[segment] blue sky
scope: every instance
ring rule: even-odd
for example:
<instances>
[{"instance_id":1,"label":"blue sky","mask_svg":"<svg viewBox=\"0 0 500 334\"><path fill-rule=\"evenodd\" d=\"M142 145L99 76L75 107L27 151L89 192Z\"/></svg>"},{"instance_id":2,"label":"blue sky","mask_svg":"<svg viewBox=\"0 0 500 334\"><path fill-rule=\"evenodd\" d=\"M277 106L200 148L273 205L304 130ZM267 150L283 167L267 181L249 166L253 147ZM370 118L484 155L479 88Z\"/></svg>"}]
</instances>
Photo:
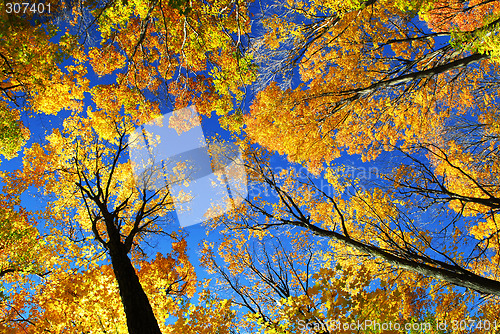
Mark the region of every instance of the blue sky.
<instances>
[{"instance_id":1,"label":"blue sky","mask_svg":"<svg viewBox=\"0 0 500 334\"><path fill-rule=\"evenodd\" d=\"M393 154L388 154L380 160L376 162L362 163L360 156L344 156L334 162L351 168L353 174L364 179L368 187L372 181L377 180L375 174L377 170L386 168L391 159L395 159ZM49 133L53 127L61 127L63 120L70 112L62 112L57 116L37 115L32 118L22 118L30 130L32 135L27 147L31 146L35 142L43 142L45 134ZM207 278L209 277L199 265L199 245L206 237L207 229L204 224L195 224L181 228L187 234L190 259L195 267L199 279ZM201 124L205 137L209 138L216 134L223 139L232 140L231 135L220 127L215 112L211 118L203 117ZM30 191L22 195L22 205L32 210L40 209L44 202L40 197ZM90 72L88 76L91 81L91 86L113 83L115 79L114 75L101 78ZM2 169L7 170L12 170L21 166L21 155L9 161L2 161ZM274 157L273 165L276 169L285 168L292 166L297 169L302 169L300 165L291 165L282 157ZM158 238L156 240L158 247L149 250L151 255L159 251L163 253L170 251L170 245ZM434 216L434 213L429 211L420 215L419 219L424 223L428 220L439 224L439 218ZM175 147L177 153L186 151L188 147L180 147L188 142L181 140ZM253 96L249 95L244 103L244 112L247 112ZM165 114L172 112L168 104L163 104L161 112ZM251 184L249 189L250 193L263 190ZM296 72L291 85L295 87L299 81ZM175 220L172 224L172 229L180 228L179 222ZM217 241L220 236L216 234L210 236L210 241ZM89 95L85 101L85 105L93 105ZM258 8L256 3L252 10L257 14ZM440 42L447 43L447 38L441 38ZM202 188L209 192L205 184ZM202 194L203 190L195 190ZM317 182L323 182L320 177ZM169 157L175 153L168 153ZM415 23L420 24L416 18ZM165 148L166 152L170 148ZM194 147L190 144L189 148Z\"/></svg>"}]
</instances>

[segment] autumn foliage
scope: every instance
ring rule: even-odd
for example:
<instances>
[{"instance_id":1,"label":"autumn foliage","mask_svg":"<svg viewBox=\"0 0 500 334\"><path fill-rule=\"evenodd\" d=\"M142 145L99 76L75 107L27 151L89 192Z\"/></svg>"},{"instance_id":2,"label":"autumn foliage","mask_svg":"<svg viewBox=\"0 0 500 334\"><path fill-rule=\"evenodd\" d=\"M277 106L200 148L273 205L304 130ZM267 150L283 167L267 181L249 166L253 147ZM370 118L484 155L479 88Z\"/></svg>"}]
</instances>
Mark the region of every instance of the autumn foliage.
<instances>
[{"instance_id":1,"label":"autumn foliage","mask_svg":"<svg viewBox=\"0 0 500 334\"><path fill-rule=\"evenodd\" d=\"M2 161L0 205L0 331L7 333L353 333L353 329L334 326L361 322L401 324L408 333L495 333L500 306L499 236L500 182L498 93L500 4L496 1L403 1L399 0L289 1L274 4L239 1L134 0L91 2L50 2L54 10L50 15L0 13L0 112L0 152ZM159 187L146 175L139 181L129 156L131 135L137 128L165 113L195 105L203 119L213 116L241 147L250 195L236 209L209 220L199 249L187 242L190 229L178 230L173 196L168 186ZM187 132L198 122L179 112L173 118L176 132ZM401 333L401 329L369 329L357 329L365 333Z\"/></svg>"}]
</instances>

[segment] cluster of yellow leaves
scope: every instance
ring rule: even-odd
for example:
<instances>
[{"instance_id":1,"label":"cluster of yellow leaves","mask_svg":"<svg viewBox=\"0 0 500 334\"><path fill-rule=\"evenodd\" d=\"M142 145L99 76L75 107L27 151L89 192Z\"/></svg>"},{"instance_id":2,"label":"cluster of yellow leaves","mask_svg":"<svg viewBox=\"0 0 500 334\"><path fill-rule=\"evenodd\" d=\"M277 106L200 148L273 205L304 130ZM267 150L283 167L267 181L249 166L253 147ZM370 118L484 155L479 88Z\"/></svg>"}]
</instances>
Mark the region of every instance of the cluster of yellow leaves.
<instances>
[{"instance_id":1,"label":"cluster of yellow leaves","mask_svg":"<svg viewBox=\"0 0 500 334\"><path fill-rule=\"evenodd\" d=\"M372 290L368 287L375 277L363 266L355 268L351 266L342 267L338 266L334 269L322 268L312 275L316 283L308 289L307 294L289 298L282 302L283 308L280 313L286 321L295 326L301 320L309 324L312 330L316 323L323 324L324 328L332 330L338 321L341 325L334 330L339 333L349 333L353 330L343 328L343 323L363 323L367 319L380 323L399 322L406 322L412 315L399 315L399 311L405 306L409 304L407 300L402 299L399 291L386 289L386 282L382 282L381 287ZM384 310L382 311L379 305L384 305Z\"/></svg>"},{"instance_id":2,"label":"cluster of yellow leaves","mask_svg":"<svg viewBox=\"0 0 500 334\"><path fill-rule=\"evenodd\" d=\"M18 109L10 108L4 101L0 101L0 154L1 154L8 159L15 157L17 155L19 148L23 146L30 137L30 130L20 121L20 113Z\"/></svg>"},{"instance_id":3,"label":"cluster of yellow leaves","mask_svg":"<svg viewBox=\"0 0 500 334\"><path fill-rule=\"evenodd\" d=\"M114 45L110 45L112 46L101 48L91 48L89 52L90 62L92 68L99 76L103 76L111 73L116 70L124 67L126 58L121 54L119 53Z\"/></svg>"},{"instance_id":4,"label":"cluster of yellow leaves","mask_svg":"<svg viewBox=\"0 0 500 334\"><path fill-rule=\"evenodd\" d=\"M206 288L199 293L197 304L186 303L179 311L173 314L178 318L172 325L169 325L164 333L209 334L230 334L237 325L235 319L235 312L229 308L233 305L230 300L217 298Z\"/></svg>"},{"instance_id":5,"label":"cluster of yellow leaves","mask_svg":"<svg viewBox=\"0 0 500 334\"><path fill-rule=\"evenodd\" d=\"M168 2L153 3L137 0L126 3L117 3L105 9L99 17L99 28L102 34L102 49L91 51L92 64L97 74L104 75L124 66L127 62L127 70L124 75L119 75L119 81L141 90L147 89L155 93L161 85L161 79L165 80L171 94L175 98L176 108L181 108L190 103L206 106L201 108L201 112L208 115L214 110L226 114L232 110L232 99L241 100L243 96L242 87L250 83L252 78L248 65L247 56L239 56L238 45L233 43L231 34L237 34L239 40L249 30L250 24L245 3L235 6L226 0L214 3L190 2L188 15L184 13ZM210 71L210 82L206 85L205 71ZM128 55L126 60L123 55Z\"/></svg>"},{"instance_id":6,"label":"cluster of yellow leaves","mask_svg":"<svg viewBox=\"0 0 500 334\"><path fill-rule=\"evenodd\" d=\"M340 150L345 149L351 154L362 154L366 160L374 159L383 151L391 150L395 146L409 147L420 142L437 142L442 135L443 125L449 120L451 107L459 114L469 112L474 105L472 93L482 75L480 69L472 68L469 76L460 76L457 71L442 74L426 81L415 83L414 89L404 89L404 85L394 87L387 91L371 92L356 97L354 93L359 89L369 87L386 79L391 67L398 64L392 59L405 59L415 63L415 69L424 70L434 63L428 60L434 49L434 40L418 38L419 33L408 23L411 18L403 11L399 2L387 1L377 2L366 8L358 8L355 4L337 20L329 21L325 19L322 27L326 30L307 46L303 59L299 64L302 82L307 83L293 90L281 90L274 82L267 86L258 96L245 120L247 133L254 140L267 148L288 156L291 161L306 163L313 169L320 167L323 162L331 161L339 156ZM288 31L300 29L300 24L288 21L284 18L272 17L267 23L270 39L280 40L286 38ZM328 4L317 4L313 1L310 5L298 4L292 9L303 15L302 8L328 8ZM418 3L409 6L427 10L433 6L432 2ZM401 30L399 25L391 25L392 20L399 20L405 27ZM467 11L472 21L484 24ZM386 57L388 52L393 53L395 58ZM351 95L356 98L351 102L347 101ZM332 6L333 13L338 14Z\"/></svg>"},{"instance_id":7,"label":"cluster of yellow leaves","mask_svg":"<svg viewBox=\"0 0 500 334\"><path fill-rule=\"evenodd\" d=\"M4 313L2 319L16 319L15 308L19 311L24 309L30 311L31 326L26 329L33 333L42 333L48 331L53 331L59 333L73 333L77 331L115 332L126 333L127 329L125 314L121 302L118 288L111 265L97 265L93 263L88 269L82 270L63 268L58 268L43 280L42 284L31 283L36 292L29 295L21 286L14 285L10 293L9 300L2 305ZM152 262L141 261L138 274L141 279L141 283L151 302L163 333L175 332L175 326L166 324L165 320L171 316L184 316L185 310L175 295L193 296L196 280L194 270L187 260L185 252L185 240L173 246L174 251L165 257L159 253ZM85 257L83 253L73 256ZM208 322L210 318L204 318L203 322ZM29 281L26 276L21 281ZM169 288L176 293L168 292ZM5 329L14 327L5 326ZM23 328L21 323L18 328Z\"/></svg>"},{"instance_id":8,"label":"cluster of yellow leaves","mask_svg":"<svg viewBox=\"0 0 500 334\"><path fill-rule=\"evenodd\" d=\"M312 169L320 167L323 162L328 162L338 157L341 149L347 149L350 154L363 154L366 159L373 159L384 149L384 145L395 145L398 140L411 140L415 137L432 137L438 131L443 116L432 109L441 97L453 95L448 92L429 87L429 93L404 96L398 104L392 103L393 94L381 94L376 98L361 96L351 103L343 102L351 95L349 91L370 85L386 78L384 71L389 71L392 62L385 56L386 50L376 45L386 43L396 57L419 59L431 50L432 43L421 43L416 47L407 36L418 33L412 30L405 32L389 24L389 18L401 15L401 11L391 2L375 3L368 8L349 11L338 20L324 21L326 31L308 45L299 68L303 84L293 90L282 91L274 82L259 93L245 121L247 132L252 139L270 149L286 155L294 162L307 162ZM285 19L278 23L275 18L268 23L270 33L278 39L284 38L290 29ZM398 44L387 41L402 40ZM375 11L378 20L372 20Z\"/></svg>"},{"instance_id":9,"label":"cluster of yellow leaves","mask_svg":"<svg viewBox=\"0 0 500 334\"><path fill-rule=\"evenodd\" d=\"M448 32L456 28L460 31L465 32L474 30L482 26L484 18L492 14L498 14L500 10L500 6L496 2L492 2L480 0L474 0L466 3L456 0L451 1L433 0L431 1L425 1L431 5L426 8L421 9L420 14L421 18L426 21L430 29L437 32Z\"/></svg>"},{"instance_id":10,"label":"cluster of yellow leaves","mask_svg":"<svg viewBox=\"0 0 500 334\"><path fill-rule=\"evenodd\" d=\"M82 92L87 85L83 77L84 73L67 73L59 67L64 58L74 52L74 40L62 37L60 45L50 40L57 34L58 29L49 23L45 26L39 25L32 25L26 20L33 19L33 13L28 11L23 17L7 13L5 9L0 15L0 20L3 28L0 34L0 53L2 57L0 64L0 87L2 94L0 101L2 112L2 118L8 123L1 129L2 137L7 140L0 142L0 151L6 158L13 158L29 137L29 132L18 118L18 114L27 115L32 110L53 115L63 109L81 109ZM56 15L60 9L56 1L46 1L43 6L52 5L52 13L45 16Z\"/></svg>"}]
</instances>

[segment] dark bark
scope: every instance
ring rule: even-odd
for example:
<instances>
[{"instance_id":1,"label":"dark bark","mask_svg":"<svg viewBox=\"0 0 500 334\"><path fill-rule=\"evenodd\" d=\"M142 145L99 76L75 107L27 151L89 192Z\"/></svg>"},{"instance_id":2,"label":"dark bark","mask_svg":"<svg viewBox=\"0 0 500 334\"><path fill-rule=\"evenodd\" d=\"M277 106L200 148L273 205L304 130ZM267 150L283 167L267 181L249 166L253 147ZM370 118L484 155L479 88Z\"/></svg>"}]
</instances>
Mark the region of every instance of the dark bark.
<instances>
[{"instance_id":1,"label":"dark bark","mask_svg":"<svg viewBox=\"0 0 500 334\"><path fill-rule=\"evenodd\" d=\"M452 265L433 259L412 254L407 254L406 258L375 246L352 239L334 231L326 230L306 222L295 221L288 223L307 228L317 235L337 240L364 253L383 260L388 263L402 269L413 271L422 275L444 281L476 291L482 294L500 296L500 282L480 276L457 265Z\"/></svg>"},{"instance_id":2,"label":"dark bark","mask_svg":"<svg viewBox=\"0 0 500 334\"><path fill-rule=\"evenodd\" d=\"M99 200L99 196L92 196L81 184L77 184L84 193L95 202L100 209L102 216L93 219L93 231L96 238L108 250L111 260L115 277L118 283L119 291L126 316L128 330L129 334L161 334L157 321L147 296L144 291L134 268L128 255L130 248L123 243L116 223L117 219L117 212L110 213L105 205ZM106 243L97 231L96 222L98 218L103 218L106 226L106 231L109 239ZM104 194L100 190L98 194Z\"/></svg>"},{"instance_id":3,"label":"dark bark","mask_svg":"<svg viewBox=\"0 0 500 334\"><path fill-rule=\"evenodd\" d=\"M109 208L113 178L121 155L127 147L125 143L125 133L120 133L120 138L117 150L110 165L110 173L104 178L98 169L94 174L96 187L94 188L84 168L80 168L80 160L77 152L75 159L76 170L79 180L76 184L80 190L83 201L92 222L92 229L94 236L106 249L110 256L115 277L117 281L122 304L125 312L129 334L162 334L148 298L140 282L135 269L128 255L134 238L141 229L139 226L141 222L151 211L144 212L148 199L144 190L142 198L143 203L136 217L133 229L123 242L120 231L119 218L120 212L126 208L130 197L124 200L121 204L115 205L113 212ZM97 227L98 221L104 221L106 228L106 232L102 236ZM90 200L98 207L97 213L91 209ZM100 152L96 151L96 159L100 158Z\"/></svg>"},{"instance_id":4,"label":"dark bark","mask_svg":"<svg viewBox=\"0 0 500 334\"><path fill-rule=\"evenodd\" d=\"M354 97L358 98L371 93L376 90L390 87L406 83L417 80L428 78L438 74L444 73L453 70L467 67L469 65L482 60L489 59L490 55L477 53L466 57L452 61L448 63L436 66L432 68L408 74L378 82L368 87L364 88L353 89L352 91L356 93Z\"/></svg>"},{"instance_id":5,"label":"dark bark","mask_svg":"<svg viewBox=\"0 0 500 334\"><path fill-rule=\"evenodd\" d=\"M430 78L433 76L451 71L457 69L465 68L469 65L490 58L490 55L477 53L469 56L427 69L399 76L389 79L379 81L367 87L358 88L337 92L328 92L317 95L311 95L304 100L308 100L320 97L333 96L339 96L352 94L351 96L347 97L336 103L335 108L327 115L323 119L334 114L340 110L348 106L353 102L374 93L376 91L414 82L419 82L417 81Z\"/></svg>"},{"instance_id":6,"label":"dark bark","mask_svg":"<svg viewBox=\"0 0 500 334\"><path fill-rule=\"evenodd\" d=\"M108 248L111 259L114 272L119 287L120 295L126 316L129 334L161 334L158 324L148 299L141 285L135 270L128 256L125 248L123 244L119 243L108 243Z\"/></svg>"}]
</instances>

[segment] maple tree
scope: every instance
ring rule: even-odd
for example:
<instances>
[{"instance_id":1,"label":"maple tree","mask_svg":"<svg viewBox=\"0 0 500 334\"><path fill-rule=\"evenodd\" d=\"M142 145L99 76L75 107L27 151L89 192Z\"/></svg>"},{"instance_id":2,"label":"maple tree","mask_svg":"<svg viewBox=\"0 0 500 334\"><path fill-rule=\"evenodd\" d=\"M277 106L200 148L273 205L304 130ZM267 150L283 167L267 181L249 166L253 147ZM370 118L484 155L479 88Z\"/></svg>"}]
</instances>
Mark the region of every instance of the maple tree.
<instances>
[{"instance_id":1,"label":"maple tree","mask_svg":"<svg viewBox=\"0 0 500 334\"><path fill-rule=\"evenodd\" d=\"M160 115L160 108L174 108L196 103L200 112L209 116L214 109L220 115L230 114L234 102L243 99L242 87L253 79L249 57L242 55L243 41L249 28L247 3L226 1L215 2L111 1L105 3L90 1L70 8L64 32L50 22L33 26L20 19L10 26L8 33L1 36L2 72L2 111L6 119L5 137L4 156L12 158L28 138L28 131L19 119L19 114L65 115L62 127L53 129L44 143L34 143L23 153L23 166L20 170L3 174L4 192L13 202L5 211L6 224L1 226L9 247L2 246L2 280L9 286L7 299L2 302L2 329L6 331L128 331L132 333L176 332L178 328L186 328L186 317L206 323L219 307L228 309L217 300L207 301L207 307L191 305L184 300L194 293L196 278L186 255L186 243L178 233L168 231L168 217L173 209L171 197L167 187L153 190L133 177L126 139L135 127ZM150 262L143 251L149 234L159 234L171 240L172 253L167 256L159 254ZM49 196L45 210L36 212L25 211L19 196L37 189L39 196ZM94 85L90 79L92 74L113 79L113 84ZM19 210L23 214L13 226L8 220L13 216L8 210ZM164 319L176 314L180 320L167 326ZM88 36L96 29L99 34L97 46ZM214 316L212 332L224 327ZM19 19L2 12L2 21ZM90 100L95 108L84 108ZM21 243L11 247L13 239ZM44 248L32 247L37 242ZM50 42L57 35L58 43ZM227 117L227 127L233 121Z\"/></svg>"},{"instance_id":2,"label":"maple tree","mask_svg":"<svg viewBox=\"0 0 500 334\"><path fill-rule=\"evenodd\" d=\"M373 159L387 146L403 140L408 146L421 139L435 136L450 109L457 109L456 114L465 113L471 108L475 92L483 87L481 80L483 72L495 71L497 64L488 60L490 55L469 51L466 45L441 40L453 34L454 25L446 31L430 32L414 22L414 15L402 9L400 3L391 1L363 1L360 6L346 7L346 2L333 2L326 4L312 2L307 4L290 3L288 11L302 18L303 23L286 19L286 15L269 17L264 23L268 30L255 50L256 62L263 65L262 84L298 68L301 82L295 89L284 89L272 82L259 93L245 122L248 135L262 145L289 157L291 161L308 163L313 168L339 157L342 149L352 154L362 154L365 159ZM486 12L498 13L497 2L487 2L476 6ZM474 29L494 30L496 24L492 21ZM306 135L297 137L298 131Z\"/></svg>"},{"instance_id":3,"label":"maple tree","mask_svg":"<svg viewBox=\"0 0 500 334\"><path fill-rule=\"evenodd\" d=\"M497 64L489 61L491 50L480 49L473 39L495 31L497 22L492 18L482 24L477 15L497 11L496 3L468 3L469 10L463 2L455 12L460 19L449 23L447 29L436 29L432 22L445 10L434 3L429 7L422 6L420 13L436 31L426 32L410 21L414 18L401 3L369 1L351 5L347 3L289 3L289 11L304 16L307 24L298 24L282 16L270 17L266 23L268 30L257 50L263 64L270 63L267 75L275 75L299 67L301 83L296 89L283 89L274 83L269 84L257 97L246 120L246 132L258 143L287 156L291 161L307 163L313 172L319 173L345 150L350 154L361 154L365 160L373 160L384 151L398 151L408 160L381 178L393 182L368 191L355 190L347 196L345 181L331 168L326 169L330 189L339 195L332 196L312 182L284 176L283 186L270 170L255 168L261 173L261 181L268 184L278 199L278 206L257 198L245 208L261 216L252 226L298 225L317 234L358 250L354 254L368 254L398 267L484 293L498 295L494 255L499 247L495 245L496 176L490 172L496 169L496 127L485 120L486 114L494 113L481 106L478 113L471 114L473 97L489 92L486 99L490 104L494 99L483 73L495 73ZM474 216L471 230L452 218L441 236L416 226L411 217L417 207L434 207L457 213L458 217ZM475 244L469 257L454 250L441 250L432 243L446 235ZM434 38L469 36L458 43L454 41L439 48L434 48ZM476 122L466 120L456 121L461 114L473 115ZM468 26L462 21L466 15L476 26ZM477 236L477 242L471 241L467 233ZM451 31L457 26L463 33Z\"/></svg>"},{"instance_id":4,"label":"maple tree","mask_svg":"<svg viewBox=\"0 0 500 334\"><path fill-rule=\"evenodd\" d=\"M250 26L247 1L127 1L88 2L69 8L65 33L49 22L32 26L2 12L1 21L10 23L8 33L0 35L0 57L2 62L0 152L7 158L14 156L30 135L20 116L40 113L65 117L61 126L53 129L44 141L25 148L20 170L2 173L4 188L0 203L0 277L5 284L0 306L2 331L44 332L227 333L243 330L276 333L302 332L304 324L326 324L328 319L413 322L466 319L497 321L500 295L497 212L500 205L498 179L497 65L499 5L493 1L403 1L395 0L286 2L283 15L267 16L262 22L266 32L261 38L250 39L253 52L247 54ZM241 131L264 148L286 154L290 161L306 165L315 175L301 175L292 168L276 174L260 150L247 149L247 171L251 180L269 193L253 196L238 209L214 220L225 225L218 253L228 269L208 246L203 262L220 280L204 284L195 305L187 300L195 294L196 279L182 234L171 230L172 197L167 187L154 187L152 180L134 178L127 139L136 127L159 116L165 109L179 109L194 103L201 114L209 117L215 109L224 128ZM350 178L337 160L344 152L377 163L380 157L393 157L369 188L362 188L363 180ZM246 86L255 80L257 65L261 89L247 114L240 111ZM44 210L27 211L20 197L34 191L47 202ZM147 254L149 240L160 237L172 246L170 253ZM214 288L226 284L237 298L214 294ZM473 316L468 305L478 300L478 293L487 296ZM257 254L248 246L257 239ZM181 124L175 130L182 131L193 124ZM321 326L310 331L325 332Z\"/></svg>"},{"instance_id":5,"label":"maple tree","mask_svg":"<svg viewBox=\"0 0 500 334\"><path fill-rule=\"evenodd\" d=\"M48 138L48 143L43 147L37 144L24 152L25 166L23 172L5 175L6 193L22 193L22 188L34 185L55 196L41 216L55 228L62 223L65 230L76 230L83 234L84 240L92 236L109 255L113 273L126 316L128 331L132 333L160 332L160 328L145 291L154 294L176 294L191 293L195 278L193 270L185 254L185 243L173 233L169 235L175 241L172 246L176 256L163 257L160 253L152 263L144 262L139 241L151 233L162 233L168 213L172 208L172 200L166 187L149 192L146 187L137 188L128 157L125 135L135 128L131 122L126 123L126 117L115 119L104 111L91 113L85 118L74 115L65 119L63 131L55 130ZM90 293L88 284L93 284L95 274L108 278L104 290L112 279L109 269L92 266L82 273L67 274L68 267L51 274L49 280L73 282L74 289L80 290L78 280L82 281L83 293ZM50 297L45 303L41 302L40 306L48 305L43 316L53 317L49 323L55 328L67 325L62 321L68 317L56 317L50 303L52 293L55 300L64 299L65 289L56 289L52 292L45 292L44 298ZM80 249L79 263L96 255L91 244L82 248L78 245L69 246L76 252ZM143 288L130 258L129 253L141 268L141 272L151 271ZM71 238L64 235L64 230L56 234L65 243L71 243ZM155 307L166 307L157 296L155 300ZM74 297L85 298L78 292ZM112 315L105 322L112 321ZM59 324L53 323L58 318ZM110 309L116 311L116 306ZM87 312L93 311L88 307Z\"/></svg>"},{"instance_id":6,"label":"maple tree","mask_svg":"<svg viewBox=\"0 0 500 334\"><path fill-rule=\"evenodd\" d=\"M172 227L173 200L167 186L155 186L156 181L149 173L142 176L134 175L127 151L135 142L130 135L136 128L130 114L121 115L115 108L88 110L87 118L75 113L65 119L62 129L54 129L44 145L35 144L24 152L24 169L3 174L4 193L15 198L28 188L34 187L50 198L44 210L27 214L36 231L36 221L45 221L50 232L41 237L41 249L35 248L37 263L41 268L37 272L30 268L15 268L5 271L6 276L2 278L10 287L6 294L8 298L1 303L2 319L0 325L3 330L22 330L34 333L48 331L62 332L89 331L104 332L113 331L135 333L176 333L180 331L195 333L215 333L228 332L233 314L227 301L212 298L205 292L198 293L199 304L195 305L187 301L196 291L197 279L187 255L187 244L182 235ZM165 255L158 253L151 260L146 250L155 234L163 242L171 240L171 252ZM22 240L21 247L30 247L33 243ZM174 317L178 319L167 324L166 319ZM4 255L11 256L9 252L18 250L6 249Z\"/></svg>"},{"instance_id":7,"label":"maple tree","mask_svg":"<svg viewBox=\"0 0 500 334\"><path fill-rule=\"evenodd\" d=\"M499 315L487 311L498 307L498 298L487 298L474 315L468 305L476 302L479 296L498 295L499 283L497 279L495 254L497 247L485 248L486 239L474 240L474 235L468 235L467 224L471 222L451 221L451 232L446 226L438 225L438 233L426 224L417 224L419 202L407 199L404 204L389 190L385 192L380 189L362 189L341 170L328 169L326 180L298 173L292 168L276 173L265 156L255 151L249 158L248 169L251 179L267 189L252 197L238 210L218 219L215 226L222 225L224 238L218 248L218 256L226 262L224 269L215 255L211 244L206 250L206 265L220 275L221 281L226 283L240 304L249 310L243 325L260 328L270 333L301 332L306 324L316 333L352 332L350 328L339 330L334 327L335 321L346 323L369 320L382 323L395 322L399 324L448 322L448 331L452 323L465 319L477 322L496 322ZM493 328L477 328L475 332L490 333ZM257 241L257 248L252 248L252 239ZM320 246L322 238L328 240L327 244ZM455 285L468 288L456 291ZM429 332L440 333L435 326ZM288 238L292 246L283 245ZM388 305L383 311L377 306ZM439 219L446 218L446 214L440 214ZM294 226L306 229L297 231ZM315 237L304 232L309 230Z\"/></svg>"},{"instance_id":8,"label":"maple tree","mask_svg":"<svg viewBox=\"0 0 500 334\"><path fill-rule=\"evenodd\" d=\"M488 1L442 5L440 1L426 3L417 10L435 31L427 31L413 22L416 13L396 1L370 1L351 4L342 2L304 4L291 2L286 6L289 11L303 16L306 23L288 20L286 15L271 17L266 23L269 32L263 37L271 51L262 53L263 57L273 57L273 49L279 50L282 44L297 46L288 52L282 64L299 68L301 83L297 88L285 90L271 82L258 96L246 118L247 134L258 143L287 156L293 162L307 163L312 172L330 174L333 190L338 188L332 163L344 150L349 154L359 154L366 161L373 161L384 152L393 152L398 161L393 171L382 174L378 186L366 192L355 191L349 199L350 207L340 208L347 200L324 193L326 205L337 221L333 230L310 222L316 209L292 197L269 177L263 176L279 197L290 220L279 215L267 216L283 223L296 224L328 238L333 238L360 251L406 269L485 293L499 295L495 271L496 255L497 175L497 128L494 120L497 91L492 83L498 64L490 58L490 52L480 53L477 49L477 36L496 36L498 3ZM464 242L470 234L476 238L469 257L433 246L431 232L414 225L411 215L416 208L442 210L458 217L437 216L444 220L442 232ZM345 217L350 217L364 234L361 239L354 237ZM457 44L453 39L461 35L476 36ZM453 38L439 46L439 38L445 36ZM443 261L428 255L428 251L436 251ZM490 17L483 21L477 18L485 13ZM470 225L457 226L466 219Z\"/></svg>"}]
</instances>

